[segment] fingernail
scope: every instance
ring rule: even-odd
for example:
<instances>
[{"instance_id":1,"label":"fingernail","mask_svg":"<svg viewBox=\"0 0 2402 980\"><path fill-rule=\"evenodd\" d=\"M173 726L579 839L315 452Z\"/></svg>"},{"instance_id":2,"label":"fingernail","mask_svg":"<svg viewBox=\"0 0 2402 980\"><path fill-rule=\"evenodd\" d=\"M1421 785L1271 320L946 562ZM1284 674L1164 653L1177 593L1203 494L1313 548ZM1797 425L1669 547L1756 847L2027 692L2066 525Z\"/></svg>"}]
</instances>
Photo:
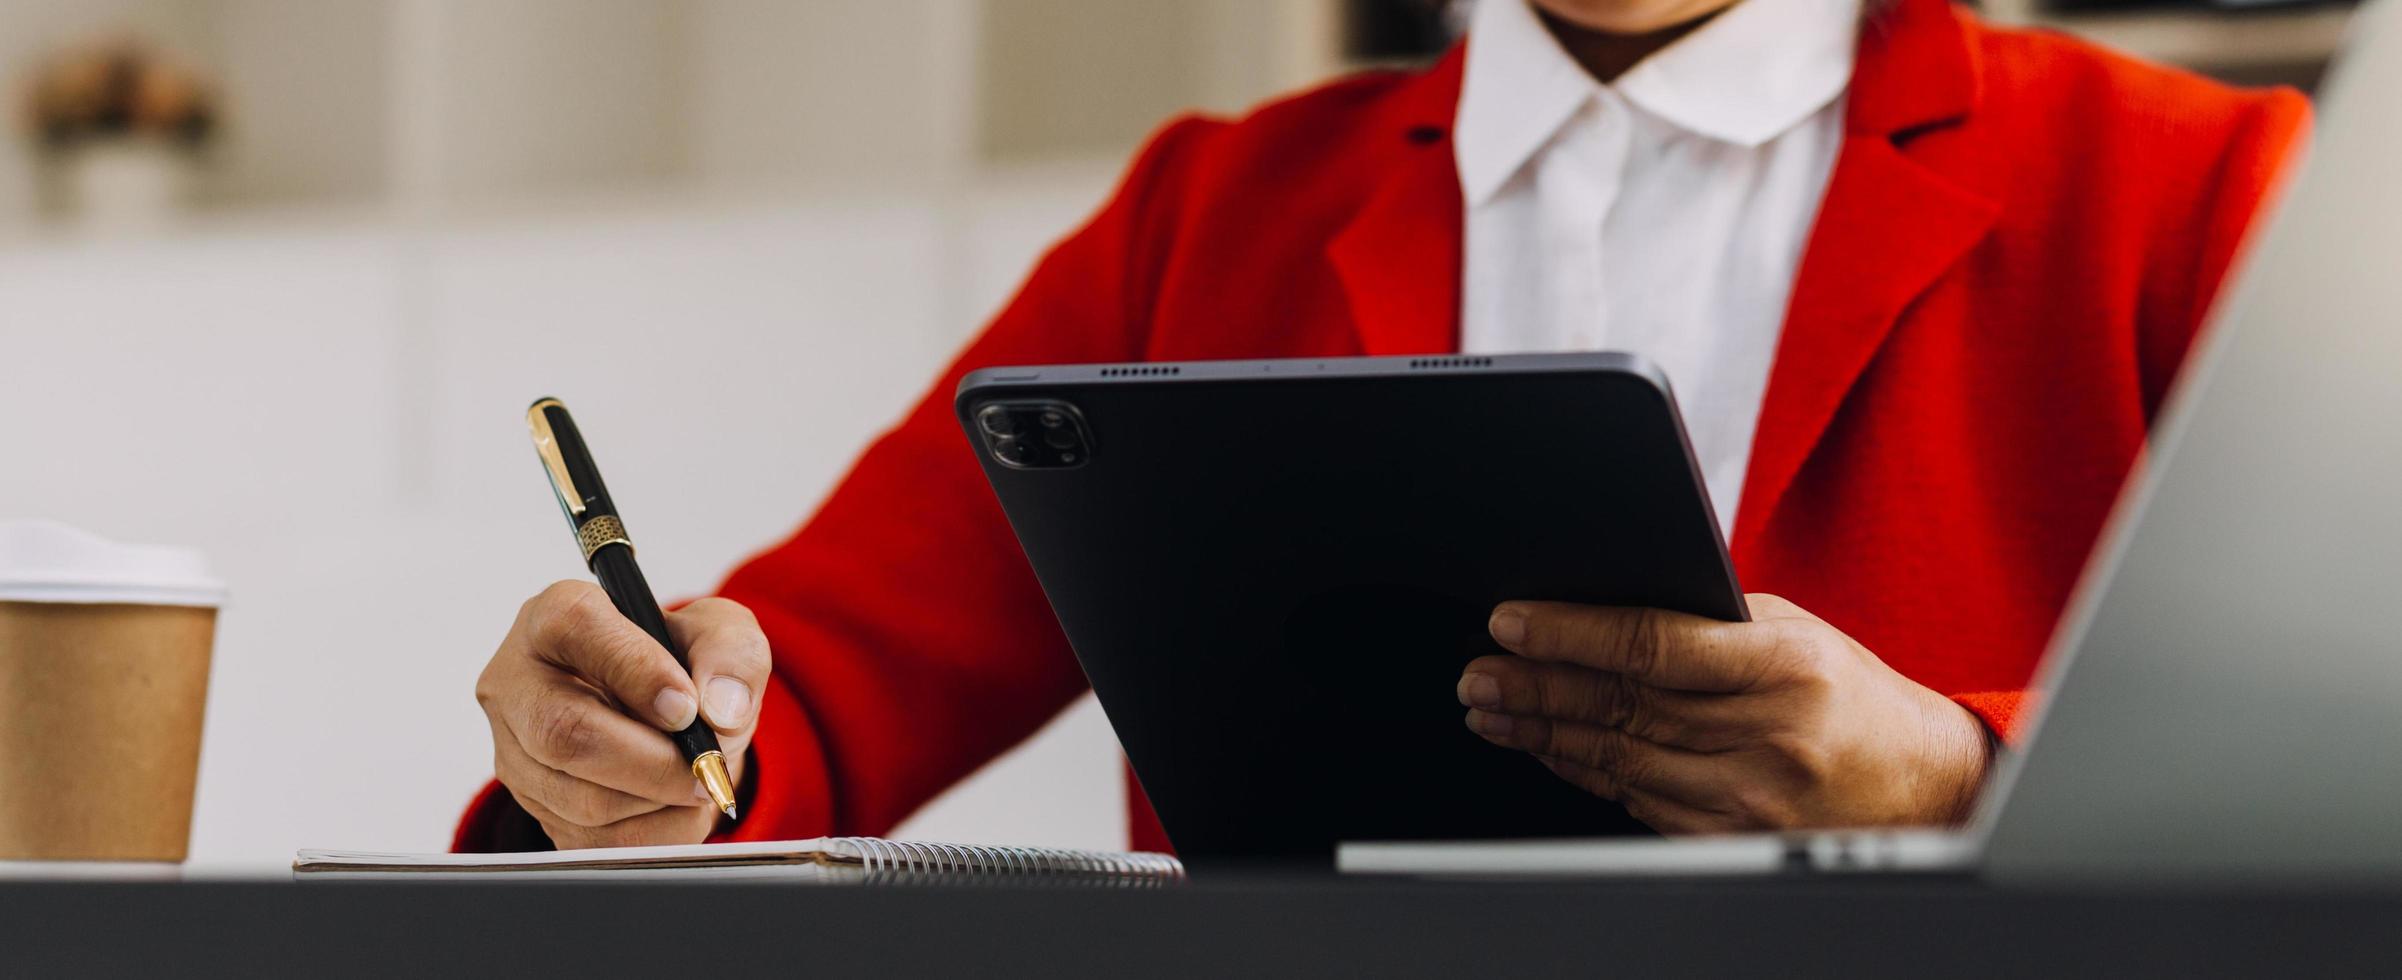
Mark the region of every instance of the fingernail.
<instances>
[{"instance_id":1,"label":"fingernail","mask_svg":"<svg viewBox=\"0 0 2402 980\"><path fill-rule=\"evenodd\" d=\"M728 677L717 677L707 684L707 710L711 723L721 728L737 728L746 721L751 699L750 689L739 681Z\"/></svg>"},{"instance_id":2,"label":"fingernail","mask_svg":"<svg viewBox=\"0 0 2402 980\"><path fill-rule=\"evenodd\" d=\"M1466 719L1468 727L1486 737L1496 739L1509 737L1514 728L1514 720L1510 715L1480 710L1470 710Z\"/></svg>"},{"instance_id":3,"label":"fingernail","mask_svg":"<svg viewBox=\"0 0 2402 980\"><path fill-rule=\"evenodd\" d=\"M1494 640L1506 647L1514 647L1524 638L1526 630L1526 618L1523 612L1513 607L1504 606L1496 610L1489 619L1489 631Z\"/></svg>"},{"instance_id":4,"label":"fingernail","mask_svg":"<svg viewBox=\"0 0 2402 980\"><path fill-rule=\"evenodd\" d=\"M707 791L706 787L700 780L696 779L693 784L694 794L695 799L705 802L714 802Z\"/></svg>"},{"instance_id":5,"label":"fingernail","mask_svg":"<svg viewBox=\"0 0 2402 980\"><path fill-rule=\"evenodd\" d=\"M655 699L654 706L657 713L670 729L679 731L691 724L697 712L697 705L692 697L678 689L669 688L661 691Z\"/></svg>"},{"instance_id":6,"label":"fingernail","mask_svg":"<svg viewBox=\"0 0 2402 980\"><path fill-rule=\"evenodd\" d=\"M1472 672L1465 675L1459 685L1457 693L1463 705L1486 710L1498 710L1501 706L1501 697L1497 681L1491 675L1479 672Z\"/></svg>"}]
</instances>

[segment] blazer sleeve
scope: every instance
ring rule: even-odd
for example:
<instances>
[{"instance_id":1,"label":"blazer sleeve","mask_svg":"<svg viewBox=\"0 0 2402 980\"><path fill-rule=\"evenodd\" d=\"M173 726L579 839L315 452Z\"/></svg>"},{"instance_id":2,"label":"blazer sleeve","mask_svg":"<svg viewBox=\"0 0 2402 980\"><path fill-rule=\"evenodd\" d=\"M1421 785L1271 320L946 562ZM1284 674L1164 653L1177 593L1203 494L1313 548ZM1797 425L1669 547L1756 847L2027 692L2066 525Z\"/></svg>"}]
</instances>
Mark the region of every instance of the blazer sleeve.
<instances>
[{"instance_id":1,"label":"blazer sleeve","mask_svg":"<svg viewBox=\"0 0 2402 980\"><path fill-rule=\"evenodd\" d=\"M745 775L743 819L720 839L773 840L836 834L882 835L925 801L1033 732L1085 689L1085 680L950 407L956 384L970 370L993 365L1138 360L1144 355L1155 272L1195 143L1219 124L1186 117L1155 134L1100 212L1046 254L1012 300L951 364L900 423L872 444L820 508L792 537L737 567L717 592L752 610L772 645L774 665ZM547 845L506 791L487 785L461 822L453 848L464 851Z\"/></svg>"},{"instance_id":2,"label":"blazer sleeve","mask_svg":"<svg viewBox=\"0 0 2402 980\"><path fill-rule=\"evenodd\" d=\"M2157 238L2164 259L2154 263L2143 287L2147 293L2137 336L2144 418L2154 419L2240 257L2249 232L2270 212L2282 182L2302 154L2310 120L2308 101L2290 89L2276 89L2245 101L2216 156L2204 167L2192 207L2172 211ZM2034 718L2033 691L1962 692L1951 696L2006 742L2015 743L2026 734L2022 726Z\"/></svg>"}]
</instances>

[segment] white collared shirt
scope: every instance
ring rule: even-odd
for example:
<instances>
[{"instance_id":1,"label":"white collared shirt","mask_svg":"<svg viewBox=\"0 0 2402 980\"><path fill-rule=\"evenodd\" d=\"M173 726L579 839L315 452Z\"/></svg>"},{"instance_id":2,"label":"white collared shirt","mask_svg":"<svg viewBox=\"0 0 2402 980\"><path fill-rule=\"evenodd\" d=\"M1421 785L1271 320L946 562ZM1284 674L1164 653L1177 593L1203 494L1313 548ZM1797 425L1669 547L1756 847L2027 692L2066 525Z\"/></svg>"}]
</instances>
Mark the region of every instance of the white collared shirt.
<instances>
[{"instance_id":1,"label":"white collared shirt","mask_svg":"<svg viewBox=\"0 0 2402 980\"><path fill-rule=\"evenodd\" d=\"M1474 353L1585 350L1637 351L1662 367L1670 379L1723 529L1731 530L1791 286L1842 138L1842 96L1851 76L1860 0L1741 0L1698 29L1602 86L1567 54L1522 0L1482 0L1472 18L1455 132L1456 157L1466 207L1462 320L1462 349Z\"/></svg>"}]
</instances>

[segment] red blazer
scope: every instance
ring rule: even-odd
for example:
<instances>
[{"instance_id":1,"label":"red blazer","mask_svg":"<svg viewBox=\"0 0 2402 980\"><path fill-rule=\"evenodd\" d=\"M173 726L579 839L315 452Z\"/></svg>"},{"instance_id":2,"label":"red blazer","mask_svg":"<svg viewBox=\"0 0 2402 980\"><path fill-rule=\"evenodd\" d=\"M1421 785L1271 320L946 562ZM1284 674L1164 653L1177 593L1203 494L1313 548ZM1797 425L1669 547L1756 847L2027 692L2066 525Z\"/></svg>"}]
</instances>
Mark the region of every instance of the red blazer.
<instances>
[{"instance_id":1,"label":"red blazer","mask_svg":"<svg viewBox=\"0 0 2402 980\"><path fill-rule=\"evenodd\" d=\"M2003 732L2194 332L2307 110L2294 92L2244 93L2048 34L1996 29L1940 0L1900 0L1863 29L1842 147L1792 292L1730 546L1744 587L1784 595L1849 633L1908 676L1965 704ZM1087 687L951 412L949 395L965 370L996 364L1420 353L1456 350L1463 207L1450 139L1463 55L1457 50L1427 71L1360 76L1269 105L1238 121L1181 118L1151 140L1108 205L1043 259L1019 293L899 426L880 438L797 535L737 568L720 591L755 611L776 651L738 839L884 833L931 797L1033 732ZM490 848L512 801L488 787L459 829L460 849ZM1167 843L1136 791L1133 844L1162 849Z\"/></svg>"}]
</instances>

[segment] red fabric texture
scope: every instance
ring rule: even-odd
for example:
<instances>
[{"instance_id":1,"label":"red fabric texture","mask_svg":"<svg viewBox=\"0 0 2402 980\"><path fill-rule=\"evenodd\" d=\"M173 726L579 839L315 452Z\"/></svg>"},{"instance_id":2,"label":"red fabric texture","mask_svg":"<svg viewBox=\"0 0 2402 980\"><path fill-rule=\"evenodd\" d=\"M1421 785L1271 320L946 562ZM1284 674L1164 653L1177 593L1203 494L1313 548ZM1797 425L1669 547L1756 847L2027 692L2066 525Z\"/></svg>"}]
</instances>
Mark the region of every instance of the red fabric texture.
<instances>
[{"instance_id":1,"label":"red fabric texture","mask_svg":"<svg viewBox=\"0 0 2402 980\"><path fill-rule=\"evenodd\" d=\"M1909 677L1951 696L2009 738L2029 679L2160 402L2308 110L2292 91L2244 92L2043 33L1994 29L1940 0L1901 0L1863 28L1842 149L1792 293L1731 546L1745 588L1784 595L1846 631ZM1462 204L1449 136L1462 64L1457 50L1426 72L1363 75L1263 107L1239 121L1181 118L1152 138L1103 210L1046 255L1018 294L794 536L739 566L719 591L754 610L775 647L776 669L753 750L753 802L732 837L750 840L886 832L931 797L1029 735L1085 690L1085 682L949 408L964 371L999 364L1449 352L1457 346ZM477 850L508 795L487 790L460 825L457 847ZM1133 846L1168 846L1135 789Z\"/></svg>"},{"instance_id":2,"label":"red fabric texture","mask_svg":"<svg viewBox=\"0 0 2402 980\"><path fill-rule=\"evenodd\" d=\"M488 852L501 849L494 841L493 825L499 822L502 809L514 805L505 789L496 780L485 784L470 800L464 816L455 828L451 848L454 853Z\"/></svg>"}]
</instances>

